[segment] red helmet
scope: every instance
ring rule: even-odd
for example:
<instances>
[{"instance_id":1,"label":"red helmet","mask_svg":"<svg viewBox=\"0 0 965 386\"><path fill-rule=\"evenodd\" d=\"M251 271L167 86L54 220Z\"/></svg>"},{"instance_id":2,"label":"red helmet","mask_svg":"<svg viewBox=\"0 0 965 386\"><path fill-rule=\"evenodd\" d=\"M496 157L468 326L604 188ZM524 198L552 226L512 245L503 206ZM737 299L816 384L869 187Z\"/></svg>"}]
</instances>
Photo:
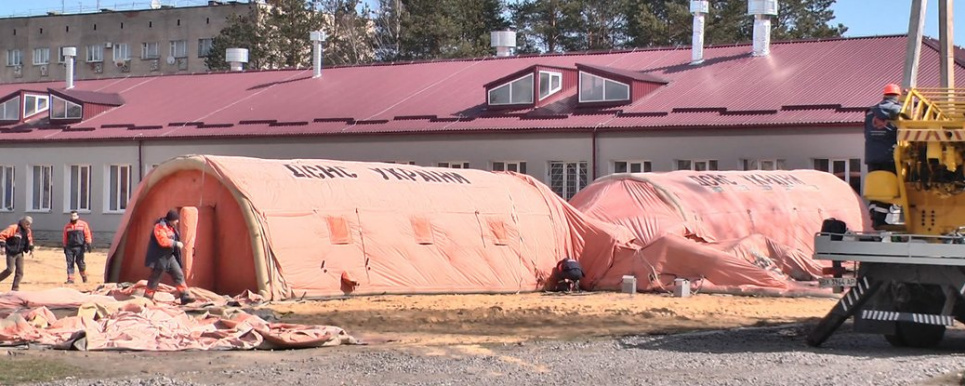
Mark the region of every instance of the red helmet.
<instances>
[{"instance_id":1,"label":"red helmet","mask_svg":"<svg viewBox=\"0 0 965 386\"><path fill-rule=\"evenodd\" d=\"M892 84L885 85L883 94L888 95L900 95L901 93L901 87L896 84Z\"/></svg>"}]
</instances>

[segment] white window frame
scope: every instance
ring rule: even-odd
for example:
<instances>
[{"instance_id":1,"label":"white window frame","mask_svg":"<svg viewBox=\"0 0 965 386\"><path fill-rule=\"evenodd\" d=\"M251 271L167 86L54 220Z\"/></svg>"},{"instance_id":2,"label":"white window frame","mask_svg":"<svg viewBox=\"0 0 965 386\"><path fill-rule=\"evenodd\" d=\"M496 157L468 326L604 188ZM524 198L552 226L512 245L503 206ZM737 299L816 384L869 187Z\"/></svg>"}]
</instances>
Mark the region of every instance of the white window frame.
<instances>
[{"instance_id":1,"label":"white window frame","mask_svg":"<svg viewBox=\"0 0 965 386\"><path fill-rule=\"evenodd\" d=\"M32 63L35 65L45 65L49 64L50 49L45 47L35 48L33 51Z\"/></svg>"},{"instance_id":2,"label":"white window frame","mask_svg":"<svg viewBox=\"0 0 965 386\"><path fill-rule=\"evenodd\" d=\"M22 97L21 95L17 95L9 99L0 102L0 121L9 122L15 121L19 121L22 117L21 115ZM15 117L7 119L8 112L11 113L15 113ZM16 106L10 109L7 108L8 104Z\"/></svg>"},{"instance_id":3,"label":"white window frame","mask_svg":"<svg viewBox=\"0 0 965 386\"><path fill-rule=\"evenodd\" d=\"M130 49L128 43L117 43L113 45L113 51L112 55L114 61L130 60Z\"/></svg>"},{"instance_id":4,"label":"white window frame","mask_svg":"<svg viewBox=\"0 0 965 386\"><path fill-rule=\"evenodd\" d=\"M170 48L169 53L171 57L178 58L185 58L188 56L187 52L187 40L175 40L170 42Z\"/></svg>"},{"instance_id":5,"label":"white window frame","mask_svg":"<svg viewBox=\"0 0 965 386\"><path fill-rule=\"evenodd\" d=\"M213 46L213 38L202 38L198 40L198 58L206 58L209 54Z\"/></svg>"},{"instance_id":6,"label":"white window frame","mask_svg":"<svg viewBox=\"0 0 965 386\"><path fill-rule=\"evenodd\" d=\"M538 99L541 101L553 95L558 92L562 89L563 78L562 73L558 72L546 71L539 71L539 86L536 91L540 94ZM543 85L542 78L542 74L547 74L549 77L548 81L550 85L548 89L548 93L546 95L542 95L541 91L538 89ZM559 85L555 89L552 85L553 78L559 78Z\"/></svg>"},{"instance_id":7,"label":"white window frame","mask_svg":"<svg viewBox=\"0 0 965 386\"><path fill-rule=\"evenodd\" d=\"M159 58L159 45L157 41L153 42L142 42L142 52L141 59L155 59Z\"/></svg>"},{"instance_id":8,"label":"white window frame","mask_svg":"<svg viewBox=\"0 0 965 386\"><path fill-rule=\"evenodd\" d=\"M632 89L629 84L617 81L587 72L581 71L578 73L579 79L578 99L580 103L589 102L589 103L596 102L621 102L630 100L632 96ZM604 81L603 90L603 98L598 100L587 100L583 99L583 94L582 92L584 87L583 82L583 76L584 74ZM608 82L617 84L627 88L627 98L607 98L606 91L606 83Z\"/></svg>"},{"instance_id":9,"label":"white window frame","mask_svg":"<svg viewBox=\"0 0 965 386\"><path fill-rule=\"evenodd\" d=\"M21 66L23 63L23 52L19 49L10 49L6 51L7 56L7 60L6 65L9 67Z\"/></svg>"},{"instance_id":10,"label":"white window frame","mask_svg":"<svg viewBox=\"0 0 965 386\"><path fill-rule=\"evenodd\" d=\"M840 157L835 158L812 158L812 165L814 170L823 171L835 175L850 185L856 192L861 193L863 181L862 170L862 161L860 158ZM834 173L835 163L843 163L845 168L842 175L839 176ZM823 161L827 162L827 170L818 168L818 161ZM853 177L857 177L857 181L853 181Z\"/></svg>"},{"instance_id":11,"label":"white window frame","mask_svg":"<svg viewBox=\"0 0 965 386\"><path fill-rule=\"evenodd\" d=\"M123 214L129 204L130 198L133 191L133 165L127 164L113 164L105 166L104 182L103 213L108 214ZM127 187L126 191L122 191L121 176L121 170L127 168ZM112 172L117 167L116 180L116 187L118 191L112 192L112 183L115 182ZM116 193L115 199L111 199L113 193Z\"/></svg>"},{"instance_id":12,"label":"white window frame","mask_svg":"<svg viewBox=\"0 0 965 386\"><path fill-rule=\"evenodd\" d=\"M494 88L490 89L487 93L487 100L488 104L496 106L505 105L517 105L532 104L534 100L532 93L529 97L529 101L517 102L513 102L513 93L512 84L529 78L529 82L532 84L534 80L534 75L531 73L521 77ZM509 88L509 102L505 103L492 103L492 93L498 90L507 87ZM534 86L533 94L537 91Z\"/></svg>"},{"instance_id":13,"label":"white window frame","mask_svg":"<svg viewBox=\"0 0 965 386\"><path fill-rule=\"evenodd\" d=\"M62 63L61 64L66 62L66 58L63 53L65 48L67 48L66 46L62 46L58 48L58 63Z\"/></svg>"},{"instance_id":14,"label":"white window frame","mask_svg":"<svg viewBox=\"0 0 965 386\"><path fill-rule=\"evenodd\" d=\"M443 161L436 164L437 167L457 169L469 169L471 164L467 161Z\"/></svg>"},{"instance_id":15,"label":"white window frame","mask_svg":"<svg viewBox=\"0 0 965 386\"><path fill-rule=\"evenodd\" d=\"M648 160L614 160L611 164L611 173L641 173L652 172L652 161ZM617 172L617 164L621 163L626 164L626 172ZM639 165L640 172L633 172L633 165Z\"/></svg>"},{"instance_id":16,"label":"white window frame","mask_svg":"<svg viewBox=\"0 0 965 386\"><path fill-rule=\"evenodd\" d=\"M50 106L49 95L25 94L23 104L23 118L25 119L38 114L48 111ZM34 111L28 113L28 107L31 107L31 104L28 104L28 98L34 98L34 103L32 103ZM41 100L45 102L41 104Z\"/></svg>"},{"instance_id":17,"label":"white window frame","mask_svg":"<svg viewBox=\"0 0 965 386\"><path fill-rule=\"evenodd\" d=\"M82 213L91 213L91 208L92 167L88 164L76 164L74 165L65 165L64 182L64 213L68 213L73 210ZM78 178L78 187L73 186L74 168L77 168ZM84 183L80 178L86 170L86 198L85 195ZM76 207L71 204L71 200L76 198L77 203Z\"/></svg>"},{"instance_id":18,"label":"white window frame","mask_svg":"<svg viewBox=\"0 0 965 386\"><path fill-rule=\"evenodd\" d=\"M83 105L79 104L57 96L51 95L51 99L49 102L49 118L53 120L68 120L83 119ZM53 104L57 103L58 101L62 101L66 104L63 116L55 116L54 113ZM76 106L80 107L79 111L79 115L74 116L69 114L72 106Z\"/></svg>"},{"instance_id":19,"label":"white window frame","mask_svg":"<svg viewBox=\"0 0 965 386\"><path fill-rule=\"evenodd\" d=\"M11 212L15 210L16 184L16 175L14 166L6 165L0 165L0 212ZM7 183L9 179L10 185L9 187ZM8 197L7 193L8 189L10 193Z\"/></svg>"},{"instance_id":20,"label":"white window frame","mask_svg":"<svg viewBox=\"0 0 965 386\"><path fill-rule=\"evenodd\" d=\"M780 170L786 170L786 159L768 158L764 158L762 159L741 159L741 169L745 171L763 170L767 171ZM770 168L765 167L766 163L773 166Z\"/></svg>"},{"instance_id":21,"label":"white window frame","mask_svg":"<svg viewBox=\"0 0 965 386\"><path fill-rule=\"evenodd\" d=\"M548 185L555 193L568 200L581 190L586 187L589 182L589 177L588 173L589 167L589 162L585 161L548 161L547 176ZM571 179L566 169L571 165L576 167L576 173L574 185L570 185ZM561 169L561 181L554 181L554 166L559 165Z\"/></svg>"},{"instance_id":22,"label":"white window frame","mask_svg":"<svg viewBox=\"0 0 965 386\"><path fill-rule=\"evenodd\" d=\"M491 171L511 171L522 174L527 174L527 168L526 161L493 161L491 164Z\"/></svg>"},{"instance_id":23,"label":"white window frame","mask_svg":"<svg viewBox=\"0 0 965 386\"><path fill-rule=\"evenodd\" d=\"M27 185L29 189L29 193L27 197L27 208L26 212L41 213L48 213L52 211L53 193L53 166L39 164L28 166ZM40 203L34 202L34 196L38 188L43 189L43 186L35 186L34 173L37 168L41 168L41 177L43 177L43 169L48 171L46 190L48 196L45 198L43 192L40 193ZM44 183L41 180L40 184Z\"/></svg>"},{"instance_id":24,"label":"white window frame","mask_svg":"<svg viewBox=\"0 0 965 386\"><path fill-rule=\"evenodd\" d=\"M679 159L675 161L674 170L681 170L704 171L719 171L720 162L715 159ZM681 162L690 162L690 168L684 168L681 166ZM703 164L706 166L702 169L698 169L697 164Z\"/></svg>"},{"instance_id":25,"label":"white window frame","mask_svg":"<svg viewBox=\"0 0 965 386\"><path fill-rule=\"evenodd\" d=\"M101 44L94 44L92 45L87 45L86 50L86 62L91 63L103 62L103 52L104 46Z\"/></svg>"}]
</instances>

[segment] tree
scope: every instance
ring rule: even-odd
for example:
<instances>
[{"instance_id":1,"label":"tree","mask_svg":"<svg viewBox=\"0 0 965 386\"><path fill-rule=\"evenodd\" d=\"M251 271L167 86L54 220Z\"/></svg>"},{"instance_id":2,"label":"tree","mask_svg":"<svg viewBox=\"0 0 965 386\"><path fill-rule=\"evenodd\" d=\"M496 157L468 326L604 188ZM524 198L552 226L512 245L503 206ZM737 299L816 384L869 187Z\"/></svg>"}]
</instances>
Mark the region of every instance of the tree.
<instances>
[{"instance_id":1,"label":"tree","mask_svg":"<svg viewBox=\"0 0 965 386\"><path fill-rule=\"evenodd\" d=\"M502 0L379 0L379 7L375 12L375 51L379 60L387 61L398 60L414 60L469 57L487 55L491 52L489 35L491 31L505 28L509 25L503 16L504 6Z\"/></svg>"},{"instance_id":2,"label":"tree","mask_svg":"<svg viewBox=\"0 0 965 386\"><path fill-rule=\"evenodd\" d=\"M265 55L263 51L264 47L257 43L263 40L265 32L257 20L257 12L247 14L238 14L229 16L227 24L212 41L212 47L205 59L206 66L211 70L225 70L229 68L229 64L225 60L225 53L227 48L247 48L249 52L249 68L265 68L263 62Z\"/></svg>"},{"instance_id":3,"label":"tree","mask_svg":"<svg viewBox=\"0 0 965 386\"><path fill-rule=\"evenodd\" d=\"M518 46L516 52L523 53L548 52L563 52L579 45L579 25L582 21L580 2L572 0L521 0L509 5L510 15L517 33Z\"/></svg>"}]
</instances>

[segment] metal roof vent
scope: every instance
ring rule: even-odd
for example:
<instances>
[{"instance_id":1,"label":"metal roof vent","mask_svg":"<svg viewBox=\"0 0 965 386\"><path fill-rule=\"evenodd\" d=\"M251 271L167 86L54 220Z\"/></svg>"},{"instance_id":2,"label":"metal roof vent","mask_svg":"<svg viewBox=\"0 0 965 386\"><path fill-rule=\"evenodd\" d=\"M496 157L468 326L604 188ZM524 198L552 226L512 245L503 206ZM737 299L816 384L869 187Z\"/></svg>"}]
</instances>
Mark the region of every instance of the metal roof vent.
<instances>
[{"instance_id":1,"label":"metal roof vent","mask_svg":"<svg viewBox=\"0 0 965 386\"><path fill-rule=\"evenodd\" d=\"M326 39L326 35L324 31L310 31L310 40L312 43L313 50L312 54L313 58L313 78L320 78L322 74L323 57L323 44Z\"/></svg>"},{"instance_id":2,"label":"metal roof vent","mask_svg":"<svg viewBox=\"0 0 965 386\"><path fill-rule=\"evenodd\" d=\"M755 17L753 31L753 56L765 56L769 55L769 49L771 26L770 16L777 15L779 6L777 0L748 0L748 15L752 15Z\"/></svg>"},{"instance_id":3,"label":"metal roof vent","mask_svg":"<svg viewBox=\"0 0 965 386\"><path fill-rule=\"evenodd\" d=\"M72 89L74 86L74 58L76 55L76 47L62 47L62 54L65 58L66 76L66 89Z\"/></svg>"},{"instance_id":4,"label":"metal roof vent","mask_svg":"<svg viewBox=\"0 0 965 386\"><path fill-rule=\"evenodd\" d=\"M507 57L512 55L511 50L516 48L516 32L511 30L504 30L500 31L491 31L491 47L496 48L496 57Z\"/></svg>"},{"instance_id":5,"label":"metal roof vent","mask_svg":"<svg viewBox=\"0 0 965 386\"><path fill-rule=\"evenodd\" d=\"M226 51L226 60L230 65L231 71L243 71L243 64L248 62L248 50L243 48L227 48Z\"/></svg>"},{"instance_id":6,"label":"metal roof vent","mask_svg":"<svg viewBox=\"0 0 965 386\"><path fill-rule=\"evenodd\" d=\"M709 11L709 3L705 0L692 0L690 3L690 12L694 15L693 24L692 51L692 65L696 65L702 63L704 60L703 55L705 16Z\"/></svg>"}]
</instances>

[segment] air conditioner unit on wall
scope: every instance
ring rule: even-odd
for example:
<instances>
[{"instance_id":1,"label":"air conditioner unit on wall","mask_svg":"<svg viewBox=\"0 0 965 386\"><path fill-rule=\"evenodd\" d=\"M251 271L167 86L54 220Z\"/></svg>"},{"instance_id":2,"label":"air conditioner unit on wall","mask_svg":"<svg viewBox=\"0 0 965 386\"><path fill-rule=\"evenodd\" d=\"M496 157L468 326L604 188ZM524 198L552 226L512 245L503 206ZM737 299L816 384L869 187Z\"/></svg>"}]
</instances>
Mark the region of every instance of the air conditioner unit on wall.
<instances>
[{"instance_id":1,"label":"air conditioner unit on wall","mask_svg":"<svg viewBox=\"0 0 965 386\"><path fill-rule=\"evenodd\" d=\"M44 77L48 76L48 66L46 65L42 65L38 68L40 69L40 76Z\"/></svg>"},{"instance_id":2,"label":"air conditioner unit on wall","mask_svg":"<svg viewBox=\"0 0 965 386\"><path fill-rule=\"evenodd\" d=\"M104 44L104 48L109 49L113 48L113 43L111 42L105 42Z\"/></svg>"},{"instance_id":3,"label":"air conditioner unit on wall","mask_svg":"<svg viewBox=\"0 0 965 386\"><path fill-rule=\"evenodd\" d=\"M173 56L168 56L166 59L166 63L169 65L174 65L176 62L176 58Z\"/></svg>"}]
</instances>

